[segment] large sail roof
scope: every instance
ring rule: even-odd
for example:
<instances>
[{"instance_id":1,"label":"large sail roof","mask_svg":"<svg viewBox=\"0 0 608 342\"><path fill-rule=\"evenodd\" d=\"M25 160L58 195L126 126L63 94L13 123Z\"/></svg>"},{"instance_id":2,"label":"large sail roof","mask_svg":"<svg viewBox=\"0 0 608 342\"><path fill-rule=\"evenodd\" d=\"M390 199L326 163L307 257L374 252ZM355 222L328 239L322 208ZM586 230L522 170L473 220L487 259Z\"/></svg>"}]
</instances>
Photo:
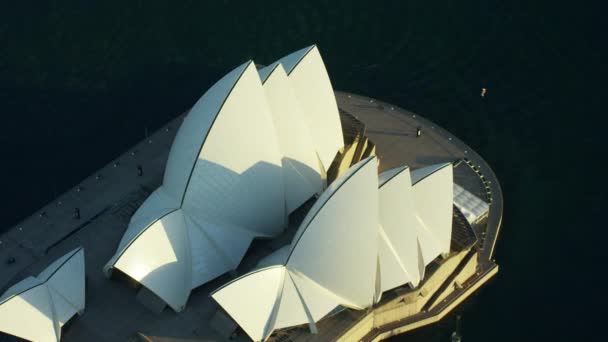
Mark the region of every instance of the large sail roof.
<instances>
[{"instance_id":1,"label":"large sail roof","mask_svg":"<svg viewBox=\"0 0 608 342\"><path fill-rule=\"evenodd\" d=\"M192 289L238 266L252 239L257 236L270 237L281 232L286 222L285 195L280 152L274 124L260 79L253 63L249 62L238 67L215 84L194 106L188 114L178 132L170 153L162 186L153 193L134 215L116 253L106 266L107 273L115 266L137 280L154 292L176 311L182 310Z\"/></svg>"}]
</instances>

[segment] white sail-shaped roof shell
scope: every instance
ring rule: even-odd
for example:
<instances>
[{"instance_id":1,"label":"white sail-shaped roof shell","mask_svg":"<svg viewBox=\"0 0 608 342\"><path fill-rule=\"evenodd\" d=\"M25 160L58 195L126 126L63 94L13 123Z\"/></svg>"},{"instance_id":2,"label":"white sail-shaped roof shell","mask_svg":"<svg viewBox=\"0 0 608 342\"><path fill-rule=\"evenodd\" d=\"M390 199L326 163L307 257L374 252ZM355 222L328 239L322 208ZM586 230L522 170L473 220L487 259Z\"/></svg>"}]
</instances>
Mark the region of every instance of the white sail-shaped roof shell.
<instances>
[{"instance_id":1,"label":"white sail-shaped roof shell","mask_svg":"<svg viewBox=\"0 0 608 342\"><path fill-rule=\"evenodd\" d=\"M449 254L450 249L452 225L453 197L453 168L451 163L444 163L425 167L411 171L411 175L414 193L414 204L416 216L418 232L418 236L422 250L422 254L425 266L431 263L437 256Z\"/></svg>"},{"instance_id":2,"label":"white sail-shaped roof shell","mask_svg":"<svg viewBox=\"0 0 608 342\"><path fill-rule=\"evenodd\" d=\"M260 79L253 63L249 62L238 67L212 86L193 107L185 118L177 134L169 155L162 186L153 193L134 215L116 253L105 267L107 274L114 266L140 282L161 298L176 311L182 310L192 289L238 266L253 237L272 237L281 232L286 224L285 194L280 151L273 120Z\"/></svg>"},{"instance_id":3,"label":"white sail-shaped roof shell","mask_svg":"<svg viewBox=\"0 0 608 342\"><path fill-rule=\"evenodd\" d=\"M181 210L175 210L155 221L141 234L131 242L116 261L114 266L142 284L168 303L173 304L178 303L183 307L191 290L191 271L187 229L183 215ZM166 281L173 278L172 282Z\"/></svg>"},{"instance_id":4,"label":"white sail-shaped roof shell","mask_svg":"<svg viewBox=\"0 0 608 342\"><path fill-rule=\"evenodd\" d=\"M289 81L298 100L301 105L320 159L324 168L328 170L338 151L344 146L344 142L338 109L329 76L317 47L313 45L293 53L278 60L283 66L288 75Z\"/></svg>"},{"instance_id":5,"label":"white sail-shaped roof shell","mask_svg":"<svg viewBox=\"0 0 608 342\"><path fill-rule=\"evenodd\" d=\"M271 334L274 329L273 315L275 316L277 302L280 302L280 297L282 292L283 284L286 274L286 270L284 266L275 266L251 272L244 276L226 285L211 296L218 302L253 340L257 341L262 340ZM243 302L244 296L246 296L246 302Z\"/></svg>"},{"instance_id":6,"label":"white sail-shaped roof shell","mask_svg":"<svg viewBox=\"0 0 608 342\"><path fill-rule=\"evenodd\" d=\"M323 191L324 185L320 161L316 153L315 146L303 111L282 65L278 62L259 70L267 100L271 111L282 156L282 163L285 186L285 198L288 212L292 212L314 195Z\"/></svg>"},{"instance_id":7,"label":"white sail-shaped roof shell","mask_svg":"<svg viewBox=\"0 0 608 342\"><path fill-rule=\"evenodd\" d=\"M338 180L333 182L313 206L295 235L291 253L286 262L287 267L297 273L304 275L341 298L342 305L357 308L364 308L372 304L377 254L378 193L377 188L377 160L372 156L356 164ZM339 246L346 248L335 248Z\"/></svg>"},{"instance_id":8,"label":"white sail-shaped roof shell","mask_svg":"<svg viewBox=\"0 0 608 342\"><path fill-rule=\"evenodd\" d=\"M239 68L244 68L240 77L224 101L212 124L201 146L192 169L182 202L183 209L191 213L200 213L209 221L219 223L227 223L255 233L258 236L274 236L283 230L286 219L284 205L284 192L281 167L281 156L270 110L267 104L262 86L254 64L251 62ZM197 118L208 115L205 96L193 108L181 127L194 126ZM190 132L191 128L186 128L183 135L181 129L169 155L182 152L183 144L177 140L185 134L192 134L190 145L196 145L206 125L206 121L198 131ZM173 170L171 156L166 171ZM165 176L165 181L173 177L169 171ZM211 102L214 106L218 101L214 98ZM191 162L176 167L187 167ZM187 118L192 118L193 122L189 122Z\"/></svg>"},{"instance_id":9,"label":"white sail-shaped roof shell","mask_svg":"<svg viewBox=\"0 0 608 342\"><path fill-rule=\"evenodd\" d=\"M377 259L378 192L377 163L375 157L370 157L355 165L345 174L330 185L313 206L303 221L292 242L289 253L285 258L285 249L278 250L281 255L275 260L284 260L284 264L272 266L252 272L226 285L211 295L254 340L265 340L275 329L309 323L314 329L314 324L339 305L360 309L368 307L374 302Z\"/></svg>"},{"instance_id":10,"label":"white sail-shaped roof shell","mask_svg":"<svg viewBox=\"0 0 608 342\"><path fill-rule=\"evenodd\" d=\"M0 298L0 331L25 339L35 341L59 341L61 337L61 328L74 314L83 312L85 305L85 278L84 251L81 247L58 259L49 266L36 277L29 277L9 288Z\"/></svg>"},{"instance_id":11,"label":"white sail-shaped roof shell","mask_svg":"<svg viewBox=\"0 0 608 342\"><path fill-rule=\"evenodd\" d=\"M405 166L387 171L379 175L379 247L378 252L380 264L381 284L381 292L409 283L414 287L420 282L422 275L419 268L419 260L417 224L414 209L414 192L412 188L409 168Z\"/></svg>"}]
</instances>

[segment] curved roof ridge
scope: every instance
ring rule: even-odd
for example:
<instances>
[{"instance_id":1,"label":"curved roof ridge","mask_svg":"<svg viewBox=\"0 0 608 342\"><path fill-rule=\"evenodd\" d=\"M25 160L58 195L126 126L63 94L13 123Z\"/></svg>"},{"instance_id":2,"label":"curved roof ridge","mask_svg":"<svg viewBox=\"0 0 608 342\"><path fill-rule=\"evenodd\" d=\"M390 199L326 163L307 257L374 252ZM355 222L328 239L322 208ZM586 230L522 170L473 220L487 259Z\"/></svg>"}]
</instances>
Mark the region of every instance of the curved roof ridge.
<instances>
[{"instance_id":1,"label":"curved roof ridge","mask_svg":"<svg viewBox=\"0 0 608 342\"><path fill-rule=\"evenodd\" d=\"M354 165L343 175L331 184L325 192L323 192L317 201L309 211L303 220L294 237L291 244L291 249L286 260L286 264L287 264L300 239L307 229L324 207L339 190L343 185L347 183L349 179L353 177L357 172L371 161L377 159L373 156L370 156Z\"/></svg>"},{"instance_id":2,"label":"curved roof ridge","mask_svg":"<svg viewBox=\"0 0 608 342\"><path fill-rule=\"evenodd\" d=\"M256 67L252 60L250 60L238 67L235 71L238 70L238 75L223 98L219 106L216 111L212 121L209 126L198 148L198 151L195 155L194 161L192 162L192 166L187 178L181 197L180 203L183 205L187 189L189 184L196 165L197 160L200 155L204 145L209 135L212 130L214 125L226 102L241 79L249 67ZM204 96L200 98L203 100ZM199 102L194 105L196 106Z\"/></svg>"},{"instance_id":3,"label":"curved roof ridge","mask_svg":"<svg viewBox=\"0 0 608 342\"><path fill-rule=\"evenodd\" d=\"M304 48L291 53L287 55L280 60L284 67L287 74L290 75L293 70L295 70L302 60L312 51L318 47L314 44Z\"/></svg>"},{"instance_id":4,"label":"curved roof ridge","mask_svg":"<svg viewBox=\"0 0 608 342\"><path fill-rule=\"evenodd\" d=\"M411 171L412 185L413 186L431 176L435 173L452 164L452 163L449 162L434 164L420 168Z\"/></svg>"},{"instance_id":5,"label":"curved roof ridge","mask_svg":"<svg viewBox=\"0 0 608 342\"><path fill-rule=\"evenodd\" d=\"M265 83L268 79L274 72L281 63L277 61L265 67L258 69L258 73L260 77L262 84L266 84Z\"/></svg>"},{"instance_id":6,"label":"curved roof ridge","mask_svg":"<svg viewBox=\"0 0 608 342\"><path fill-rule=\"evenodd\" d=\"M119 260L129 247L150 228L160 221L164 218L168 216L181 209L177 208L159 216L159 217L153 220L141 229L126 243L124 247L120 248L120 251L117 250L110 260L106 264L104 267L104 271L108 277L109 273L114 266Z\"/></svg>"}]
</instances>

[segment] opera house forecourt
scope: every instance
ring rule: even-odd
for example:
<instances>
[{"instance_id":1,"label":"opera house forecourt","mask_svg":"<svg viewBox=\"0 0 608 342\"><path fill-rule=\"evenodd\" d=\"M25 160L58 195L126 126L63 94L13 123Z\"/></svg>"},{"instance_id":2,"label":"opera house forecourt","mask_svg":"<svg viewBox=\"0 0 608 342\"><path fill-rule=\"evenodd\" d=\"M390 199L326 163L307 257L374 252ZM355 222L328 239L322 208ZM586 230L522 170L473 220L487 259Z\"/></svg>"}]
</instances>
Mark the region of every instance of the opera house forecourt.
<instances>
[{"instance_id":1,"label":"opera house forecourt","mask_svg":"<svg viewBox=\"0 0 608 342\"><path fill-rule=\"evenodd\" d=\"M502 218L502 194L497 180L483 159L458 139L424 118L375 99L334 91L318 48L313 45L288 55L264 67L249 61L233 69L206 91L191 109L78 186L78 198L70 191L44 209L45 222L32 216L1 237L0 256L13 261L0 266L4 276L0 288L7 290L0 299L0 332L35 341L201 340L362 341L380 340L439 320L491 278L499 270L492 257ZM77 205L77 217L65 215L65 203ZM85 274L87 281L87 307L85 312ZM25 277L46 267L37 277ZM137 165L137 175L128 167Z\"/></svg>"}]
</instances>

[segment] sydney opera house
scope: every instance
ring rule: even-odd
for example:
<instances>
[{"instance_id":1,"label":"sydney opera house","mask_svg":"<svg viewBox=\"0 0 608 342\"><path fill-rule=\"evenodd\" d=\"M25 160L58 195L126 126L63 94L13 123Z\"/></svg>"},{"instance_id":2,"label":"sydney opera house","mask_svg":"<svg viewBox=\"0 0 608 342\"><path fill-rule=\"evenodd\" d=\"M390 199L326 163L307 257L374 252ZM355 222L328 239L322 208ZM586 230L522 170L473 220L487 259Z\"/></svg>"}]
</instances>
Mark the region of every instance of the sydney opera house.
<instances>
[{"instance_id":1,"label":"sydney opera house","mask_svg":"<svg viewBox=\"0 0 608 342\"><path fill-rule=\"evenodd\" d=\"M334 91L318 48L312 45L264 67L249 61L232 70L205 92L189 111L78 186L78 197L69 192L38 217L32 216L1 237L0 257L12 258L0 270L9 276L0 285L9 288L0 299L0 332L33 341L124 340L135 336L143 341L262 340L302 341L315 340L378 340L440 320L499 270L492 257L502 214L502 195L491 169L473 150L433 123L382 101ZM78 217L64 218L66 203L79 203ZM147 173L131 174L127 165L145 165ZM22 278L47 266L38 276ZM41 229L41 225L52 225L55 230ZM87 305L85 310L85 276Z\"/></svg>"}]
</instances>

